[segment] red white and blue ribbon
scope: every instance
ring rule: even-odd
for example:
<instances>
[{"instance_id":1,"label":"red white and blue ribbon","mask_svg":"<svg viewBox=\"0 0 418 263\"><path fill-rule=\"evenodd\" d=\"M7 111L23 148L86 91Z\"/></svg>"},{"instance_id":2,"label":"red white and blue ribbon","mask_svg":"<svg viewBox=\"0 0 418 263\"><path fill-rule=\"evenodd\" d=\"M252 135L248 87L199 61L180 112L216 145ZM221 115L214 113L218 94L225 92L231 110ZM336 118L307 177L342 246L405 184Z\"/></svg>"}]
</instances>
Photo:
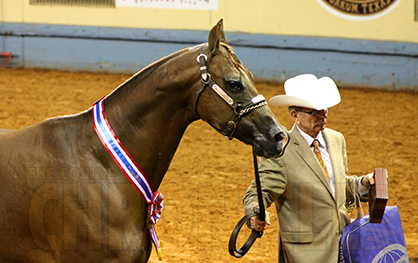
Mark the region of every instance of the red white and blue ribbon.
<instances>
[{"instance_id":1,"label":"red white and blue ribbon","mask_svg":"<svg viewBox=\"0 0 418 263\"><path fill-rule=\"evenodd\" d=\"M153 192L147 177L135 162L120 142L107 120L104 113L104 100L102 99L93 105L93 118L95 130L103 144L117 164L127 177L138 190L141 194L148 205L148 215L150 236L155 247L160 261L163 257L159 240L154 227L161 215L163 207L163 195L160 191Z\"/></svg>"}]
</instances>

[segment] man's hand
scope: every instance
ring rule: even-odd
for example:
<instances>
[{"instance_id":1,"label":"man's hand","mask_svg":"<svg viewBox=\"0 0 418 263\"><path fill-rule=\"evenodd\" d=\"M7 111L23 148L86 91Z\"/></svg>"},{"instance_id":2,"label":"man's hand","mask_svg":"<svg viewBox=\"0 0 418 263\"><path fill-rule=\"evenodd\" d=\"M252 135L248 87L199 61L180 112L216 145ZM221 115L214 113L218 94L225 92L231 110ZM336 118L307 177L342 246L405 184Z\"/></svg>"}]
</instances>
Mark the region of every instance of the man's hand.
<instances>
[{"instance_id":1,"label":"man's hand","mask_svg":"<svg viewBox=\"0 0 418 263\"><path fill-rule=\"evenodd\" d=\"M250 228L254 229L260 232L265 230L268 225L269 227L270 223L270 218L269 214L271 214L267 211L265 211L265 221L260 221L260 220L258 216L255 216L251 217L250 222Z\"/></svg>"},{"instance_id":2,"label":"man's hand","mask_svg":"<svg viewBox=\"0 0 418 263\"><path fill-rule=\"evenodd\" d=\"M375 181L373 175L375 174L371 173L368 173L370 174L365 175L362 180L361 183L362 185L366 187L370 187L370 186L375 184Z\"/></svg>"}]
</instances>

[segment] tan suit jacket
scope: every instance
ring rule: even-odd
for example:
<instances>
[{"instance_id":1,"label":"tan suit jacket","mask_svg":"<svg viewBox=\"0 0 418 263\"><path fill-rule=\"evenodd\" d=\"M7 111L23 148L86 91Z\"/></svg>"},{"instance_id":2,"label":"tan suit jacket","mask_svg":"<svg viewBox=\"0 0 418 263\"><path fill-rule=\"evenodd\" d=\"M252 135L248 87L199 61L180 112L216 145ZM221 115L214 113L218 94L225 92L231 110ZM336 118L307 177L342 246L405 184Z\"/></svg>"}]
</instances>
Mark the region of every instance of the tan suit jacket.
<instances>
[{"instance_id":1,"label":"tan suit jacket","mask_svg":"<svg viewBox=\"0 0 418 263\"><path fill-rule=\"evenodd\" d=\"M279 158L260 159L259 170L264 202L267 207L275 201L279 222L279 262L298 262L303 263L307 262L336 263L338 259L339 237L341 232L350 221L345 207L346 199L353 199L353 188L358 184L360 177L352 176L346 176L348 170L347 166L346 147L344 136L340 133L330 129L324 129L323 134L330 157L335 181L335 195L333 194L327 179L315 155L295 126L290 133L291 138L283 156ZM252 183L244 197L244 206L246 214L251 212L254 207L258 206L255 182Z\"/></svg>"}]
</instances>

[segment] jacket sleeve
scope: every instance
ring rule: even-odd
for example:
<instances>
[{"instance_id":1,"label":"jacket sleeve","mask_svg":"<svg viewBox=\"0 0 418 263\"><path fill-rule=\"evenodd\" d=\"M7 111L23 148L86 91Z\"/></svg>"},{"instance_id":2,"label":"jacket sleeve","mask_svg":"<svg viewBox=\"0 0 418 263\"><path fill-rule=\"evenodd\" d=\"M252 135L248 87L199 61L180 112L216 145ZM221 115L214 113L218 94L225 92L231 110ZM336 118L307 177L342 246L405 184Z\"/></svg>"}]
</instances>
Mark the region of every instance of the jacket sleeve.
<instances>
[{"instance_id":1,"label":"jacket sleeve","mask_svg":"<svg viewBox=\"0 0 418 263\"><path fill-rule=\"evenodd\" d=\"M259 172L260 176L261 187L263 195L263 201L266 208L279 198L281 194L285 191L287 182L285 168L280 158L260 158ZM252 212L254 207L258 207L258 200L257 196L256 183L254 179L252 183L248 188L243 200L244 210L245 214Z\"/></svg>"},{"instance_id":2,"label":"jacket sleeve","mask_svg":"<svg viewBox=\"0 0 418 263\"><path fill-rule=\"evenodd\" d=\"M346 143L344 137L342 137L343 143L343 148L342 146L343 152L343 156L345 168L346 176L346 202L353 202L354 200L354 195L358 195L359 196L361 201L364 202L368 200L368 196L364 197L358 194L358 186L362 177L354 176L348 176L348 167L347 160L346 147Z\"/></svg>"}]
</instances>

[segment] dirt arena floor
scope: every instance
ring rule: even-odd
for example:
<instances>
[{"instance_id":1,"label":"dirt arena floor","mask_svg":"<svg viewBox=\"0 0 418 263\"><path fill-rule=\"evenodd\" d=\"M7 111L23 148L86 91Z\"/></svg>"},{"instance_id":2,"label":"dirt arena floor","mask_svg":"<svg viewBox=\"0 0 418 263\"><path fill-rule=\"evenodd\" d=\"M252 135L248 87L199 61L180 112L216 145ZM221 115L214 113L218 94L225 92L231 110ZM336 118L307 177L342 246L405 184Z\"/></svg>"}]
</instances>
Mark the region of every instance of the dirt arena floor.
<instances>
[{"instance_id":1,"label":"dirt arena floor","mask_svg":"<svg viewBox=\"0 0 418 263\"><path fill-rule=\"evenodd\" d=\"M202 121L198 121L189 126L160 189L165 195L165 210L157 227L158 234L164 243L165 262L277 262L277 233L278 225L273 207L268 209L272 215L272 225L244 258L237 260L228 254L227 247L230 234L235 225L243 215L241 202L243 194L253 178L253 171L250 147L236 140L229 141L218 134L208 125ZM330 110L328 122L328 127L338 130L346 135L350 174L361 175L368 173L379 167L387 169L390 177L388 205L399 207L409 254L410 262L418 262L418 214L417 210L418 190L418 93L406 92L380 91L373 89L341 88L342 103ZM110 92L130 76L126 75L110 74L76 73L42 70L0 69L0 128L19 129L54 116L73 114L87 109L97 100ZM257 83L259 91L268 99L274 95L284 93L281 85L275 84ZM288 129L293 124L285 108L273 108L279 119ZM150 262L159 262L153 250Z\"/></svg>"}]
</instances>

